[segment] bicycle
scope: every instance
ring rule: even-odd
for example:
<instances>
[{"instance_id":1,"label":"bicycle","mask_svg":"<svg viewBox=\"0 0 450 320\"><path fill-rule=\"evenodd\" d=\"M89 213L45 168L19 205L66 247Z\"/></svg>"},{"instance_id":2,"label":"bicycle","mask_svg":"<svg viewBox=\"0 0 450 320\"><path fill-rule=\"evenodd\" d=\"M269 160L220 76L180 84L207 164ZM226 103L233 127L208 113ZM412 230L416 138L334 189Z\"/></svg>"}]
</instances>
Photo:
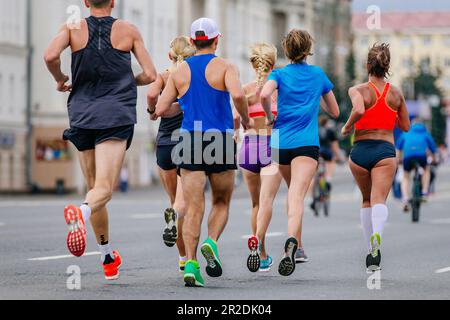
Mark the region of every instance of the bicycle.
<instances>
[{"instance_id":1,"label":"bicycle","mask_svg":"<svg viewBox=\"0 0 450 320\"><path fill-rule=\"evenodd\" d=\"M316 217L319 217L321 211L325 212L324 213L325 217L328 217L330 212L330 186L326 178L326 169L325 162L321 157L319 160L319 164L316 176L314 180L313 191L313 202L311 206L312 210L313 210Z\"/></svg>"},{"instance_id":2,"label":"bicycle","mask_svg":"<svg viewBox=\"0 0 450 320\"><path fill-rule=\"evenodd\" d=\"M414 174L413 179L412 194L411 192L412 197L410 202L412 211L412 220L414 223L418 223L420 219L420 211L423 200L422 195L422 180L423 170L417 162L414 162L412 166Z\"/></svg>"}]
</instances>

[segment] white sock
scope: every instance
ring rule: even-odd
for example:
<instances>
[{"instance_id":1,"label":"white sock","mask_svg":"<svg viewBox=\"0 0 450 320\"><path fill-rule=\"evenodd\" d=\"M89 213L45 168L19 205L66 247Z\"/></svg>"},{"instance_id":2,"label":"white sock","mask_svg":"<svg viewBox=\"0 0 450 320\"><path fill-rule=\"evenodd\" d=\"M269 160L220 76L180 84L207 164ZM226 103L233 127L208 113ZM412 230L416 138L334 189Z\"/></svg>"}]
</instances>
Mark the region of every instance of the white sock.
<instances>
[{"instance_id":1,"label":"white sock","mask_svg":"<svg viewBox=\"0 0 450 320\"><path fill-rule=\"evenodd\" d=\"M111 255L109 256L114 259L113 251L110 244L109 243L105 245L98 245L99 250L101 253L101 262L104 263L107 255Z\"/></svg>"},{"instance_id":2,"label":"white sock","mask_svg":"<svg viewBox=\"0 0 450 320\"><path fill-rule=\"evenodd\" d=\"M371 236L373 235L372 216L372 208L362 208L360 212L361 222L362 227L363 229L364 239L366 242L368 249L369 254L372 250L371 245Z\"/></svg>"},{"instance_id":3,"label":"white sock","mask_svg":"<svg viewBox=\"0 0 450 320\"><path fill-rule=\"evenodd\" d=\"M187 257L179 257L179 261L187 261Z\"/></svg>"},{"instance_id":4,"label":"white sock","mask_svg":"<svg viewBox=\"0 0 450 320\"><path fill-rule=\"evenodd\" d=\"M92 212L91 208L86 204L82 204L84 205L80 206L80 210L82 211L82 215L85 222L86 223L88 222L91 216Z\"/></svg>"},{"instance_id":5,"label":"white sock","mask_svg":"<svg viewBox=\"0 0 450 320\"><path fill-rule=\"evenodd\" d=\"M383 238L384 228L386 223L388 219L389 213L387 206L383 204L378 204L372 207L372 215L373 233L379 233L381 237L382 238Z\"/></svg>"}]
</instances>

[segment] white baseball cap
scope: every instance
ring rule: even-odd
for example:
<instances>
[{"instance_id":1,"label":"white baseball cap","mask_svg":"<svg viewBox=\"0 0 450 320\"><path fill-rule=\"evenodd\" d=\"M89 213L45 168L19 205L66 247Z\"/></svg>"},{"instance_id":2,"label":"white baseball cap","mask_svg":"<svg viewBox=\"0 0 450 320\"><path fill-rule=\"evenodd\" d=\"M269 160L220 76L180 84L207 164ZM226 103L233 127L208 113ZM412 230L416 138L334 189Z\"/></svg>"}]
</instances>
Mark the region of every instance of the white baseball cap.
<instances>
[{"instance_id":1,"label":"white baseball cap","mask_svg":"<svg viewBox=\"0 0 450 320\"><path fill-rule=\"evenodd\" d=\"M211 40L216 38L220 36L222 36L219 30L218 26L214 20L207 18L201 18L195 21L194 21L191 27L191 38L194 40ZM205 36L197 36L196 33L199 32L204 32Z\"/></svg>"}]
</instances>

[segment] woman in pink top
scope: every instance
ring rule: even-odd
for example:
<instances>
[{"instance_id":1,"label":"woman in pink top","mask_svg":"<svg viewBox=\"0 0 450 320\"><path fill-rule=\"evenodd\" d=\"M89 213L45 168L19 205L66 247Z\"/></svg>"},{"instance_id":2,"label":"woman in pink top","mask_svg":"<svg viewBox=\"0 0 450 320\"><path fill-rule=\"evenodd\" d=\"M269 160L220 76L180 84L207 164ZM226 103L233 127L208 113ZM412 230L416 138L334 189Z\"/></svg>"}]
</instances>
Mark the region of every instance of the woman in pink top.
<instances>
[{"instance_id":1,"label":"woman in pink top","mask_svg":"<svg viewBox=\"0 0 450 320\"><path fill-rule=\"evenodd\" d=\"M249 248L251 252L247 264L250 272L269 271L274 260L265 253L264 241L265 235L272 216L272 204L281 183L281 176L276 169L272 168L270 141L272 130L266 122L266 114L262 106L260 97L261 89L267 81L268 76L275 66L277 57L277 50L275 46L264 43L257 43L251 47L250 61L256 73L256 79L244 87L248 99L249 109L249 116L254 119L254 129L246 130L244 139L238 160L251 196L252 204L252 213L251 224L253 234L257 235L257 229L264 230L259 238L255 235L249 239ZM277 116L277 94L272 95L272 115ZM239 128L239 118L235 117L235 127Z\"/></svg>"}]
</instances>

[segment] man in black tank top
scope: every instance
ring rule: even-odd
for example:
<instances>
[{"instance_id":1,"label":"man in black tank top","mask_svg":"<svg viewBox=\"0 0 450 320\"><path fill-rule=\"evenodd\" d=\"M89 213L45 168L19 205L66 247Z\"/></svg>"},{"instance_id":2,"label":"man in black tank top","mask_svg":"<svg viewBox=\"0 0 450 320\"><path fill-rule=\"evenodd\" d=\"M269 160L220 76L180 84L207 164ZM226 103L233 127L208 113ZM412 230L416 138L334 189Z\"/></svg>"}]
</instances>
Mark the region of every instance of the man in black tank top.
<instances>
[{"instance_id":1,"label":"man in black tank top","mask_svg":"<svg viewBox=\"0 0 450 320\"><path fill-rule=\"evenodd\" d=\"M86 246L86 229L85 222L91 221L102 256L102 261L106 280L114 280L118 278L121 258L118 252L112 251L109 241L108 213L105 206L110 200L122 166L126 150L130 147L136 122L137 86L148 85L156 79L156 70L139 32L134 26L124 21L111 18L111 12L115 5L115 0L85 0L85 4L90 10L91 16L80 22L79 27L73 28L67 25L62 26L58 34L51 43L45 53L45 61L50 72L57 83L57 90L61 92L70 92L68 103L68 113L71 127L64 132L64 139L72 142L78 150L81 165L89 191L84 202L80 207L71 205L65 208L64 215L70 230L67 239L68 250L75 256L83 256ZM60 55L70 46L72 53L72 84L68 84L69 77L62 73ZM143 71L135 77L131 66L131 52L135 56Z\"/></svg>"}]
</instances>

